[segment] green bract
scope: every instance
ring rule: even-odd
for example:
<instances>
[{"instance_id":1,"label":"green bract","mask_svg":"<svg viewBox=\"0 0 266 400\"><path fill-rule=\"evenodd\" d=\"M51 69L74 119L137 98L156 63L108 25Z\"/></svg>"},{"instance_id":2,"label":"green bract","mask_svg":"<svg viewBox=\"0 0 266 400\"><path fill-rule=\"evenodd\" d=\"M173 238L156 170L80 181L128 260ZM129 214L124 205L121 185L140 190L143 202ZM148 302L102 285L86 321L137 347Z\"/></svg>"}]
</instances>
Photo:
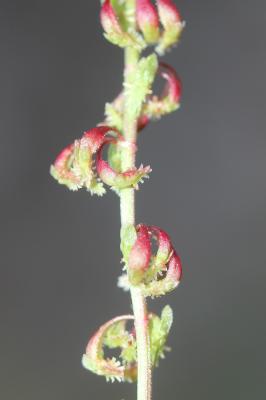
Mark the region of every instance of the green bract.
<instances>
[{"instance_id":1,"label":"green bract","mask_svg":"<svg viewBox=\"0 0 266 400\"><path fill-rule=\"evenodd\" d=\"M153 315L149 322L150 341L151 351L151 356L152 364L157 367L159 362L159 358L164 358L164 352L170 349L165 346L172 324L173 320L173 313L171 307L167 304L162 311L161 318L155 315Z\"/></svg>"},{"instance_id":2,"label":"green bract","mask_svg":"<svg viewBox=\"0 0 266 400\"><path fill-rule=\"evenodd\" d=\"M121 249L123 256L124 261L127 262L129 254L132 248L132 247L136 240L137 236L135 227L131 225L124 227L121 228L121 234L120 232L121 240Z\"/></svg>"},{"instance_id":3,"label":"green bract","mask_svg":"<svg viewBox=\"0 0 266 400\"><path fill-rule=\"evenodd\" d=\"M155 77L158 66L158 61L156 56L157 55L153 54L149 56L141 58L137 65L136 70L134 74L130 74L129 80L125 86L126 98L125 106L129 111L131 118L137 118L140 114L142 107L143 103L148 95L151 93L151 87Z\"/></svg>"},{"instance_id":4,"label":"green bract","mask_svg":"<svg viewBox=\"0 0 266 400\"><path fill-rule=\"evenodd\" d=\"M165 51L172 47L174 45L178 42L185 25L184 21L179 23L180 24L174 25L175 24L166 27L166 28L163 32L158 45L156 48L157 53L160 55L164 55Z\"/></svg>"}]
</instances>

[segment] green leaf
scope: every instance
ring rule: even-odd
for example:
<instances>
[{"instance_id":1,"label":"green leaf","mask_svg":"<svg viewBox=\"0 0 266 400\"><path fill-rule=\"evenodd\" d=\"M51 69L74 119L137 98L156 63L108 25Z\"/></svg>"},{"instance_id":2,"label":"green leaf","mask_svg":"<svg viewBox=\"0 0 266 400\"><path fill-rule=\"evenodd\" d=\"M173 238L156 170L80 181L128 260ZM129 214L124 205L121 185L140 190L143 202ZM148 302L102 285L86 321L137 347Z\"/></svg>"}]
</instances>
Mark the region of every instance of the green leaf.
<instances>
[{"instance_id":1,"label":"green leaf","mask_svg":"<svg viewBox=\"0 0 266 400\"><path fill-rule=\"evenodd\" d=\"M121 321L113 325L108 329L104 338L104 345L105 345L112 349L113 348L122 347L127 340L128 336L127 332L125 330L125 321Z\"/></svg>"},{"instance_id":2,"label":"green leaf","mask_svg":"<svg viewBox=\"0 0 266 400\"><path fill-rule=\"evenodd\" d=\"M150 119L157 120L161 118L163 116L173 112L177 110L180 106L181 105L177 103L172 101L169 97L167 97L162 100L158 99L153 99L148 101L145 105L143 109L143 113L149 116Z\"/></svg>"},{"instance_id":3,"label":"green leaf","mask_svg":"<svg viewBox=\"0 0 266 400\"><path fill-rule=\"evenodd\" d=\"M146 98L151 92L151 86L155 78L156 73L158 68L158 60L156 54L151 54L150 56L141 58L133 74L129 78L125 85L125 89L126 93L125 97L126 99L126 107L130 113L129 117L135 119L139 116L141 111L142 105Z\"/></svg>"},{"instance_id":4,"label":"green leaf","mask_svg":"<svg viewBox=\"0 0 266 400\"><path fill-rule=\"evenodd\" d=\"M168 305L164 307L162 311L161 317L162 329L166 332L167 336L171 328L173 321L173 312L170 306Z\"/></svg>"},{"instance_id":5,"label":"green leaf","mask_svg":"<svg viewBox=\"0 0 266 400\"><path fill-rule=\"evenodd\" d=\"M113 127L121 131L123 126L123 122L121 113L110 103L106 103L105 108L105 114L107 123L112 127Z\"/></svg>"},{"instance_id":6,"label":"green leaf","mask_svg":"<svg viewBox=\"0 0 266 400\"><path fill-rule=\"evenodd\" d=\"M106 192L106 191L104 187L102 182L97 180L97 178L93 177L92 182L91 180L90 185L87 189L91 194L92 195L96 194L94 195L103 196Z\"/></svg>"},{"instance_id":7,"label":"green leaf","mask_svg":"<svg viewBox=\"0 0 266 400\"><path fill-rule=\"evenodd\" d=\"M126 347L124 347L121 353L121 357L125 363L131 363L136 362L137 358L137 353L136 340L134 339L135 340L128 341L128 343Z\"/></svg>"},{"instance_id":8,"label":"green leaf","mask_svg":"<svg viewBox=\"0 0 266 400\"><path fill-rule=\"evenodd\" d=\"M153 314L149 322L150 341L151 351L151 360L153 366L158 366L159 360L160 358L164 358L164 352L166 349L165 343L166 343L168 336L173 320L173 314L172 310L170 306L165 306L163 310L160 318Z\"/></svg>"},{"instance_id":9,"label":"green leaf","mask_svg":"<svg viewBox=\"0 0 266 400\"><path fill-rule=\"evenodd\" d=\"M144 49L145 47L145 43L141 36L137 33L133 32L131 33L123 32L122 34L115 31L113 31L109 33L104 33L104 37L111 43L120 47L123 48L132 46L133 47L140 51Z\"/></svg>"},{"instance_id":10,"label":"green leaf","mask_svg":"<svg viewBox=\"0 0 266 400\"><path fill-rule=\"evenodd\" d=\"M137 235L135 227L132 225L128 225L130 226L122 227L121 230L121 249L125 262L127 261L129 253L130 253L131 249L135 242L137 238Z\"/></svg>"},{"instance_id":11,"label":"green leaf","mask_svg":"<svg viewBox=\"0 0 266 400\"><path fill-rule=\"evenodd\" d=\"M108 160L110 167L116 171L120 172L121 170L121 147L120 149L117 145L111 144L110 143L108 150Z\"/></svg>"}]
</instances>

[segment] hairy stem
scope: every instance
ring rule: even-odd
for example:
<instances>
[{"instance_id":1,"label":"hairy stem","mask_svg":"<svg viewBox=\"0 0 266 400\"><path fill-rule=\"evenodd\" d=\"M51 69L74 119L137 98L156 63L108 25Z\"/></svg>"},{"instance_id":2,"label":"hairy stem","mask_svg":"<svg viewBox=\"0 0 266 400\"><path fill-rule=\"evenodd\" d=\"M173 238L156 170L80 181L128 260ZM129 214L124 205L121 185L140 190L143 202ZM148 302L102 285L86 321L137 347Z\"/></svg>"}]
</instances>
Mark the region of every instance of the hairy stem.
<instances>
[{"instance_id":1,"label":"hairy stem","mask_svg":"<svg viewBox=\"0 0 266 400\"><path fill-rule=\"evenodd\" d=\"M148 326L148 315L145 297L144 297L139 288L131 287L131 296L133 309L135 320L136 337L137 345L138 377L137 400L151 400L151 373L150 348ZM125 106L124 110L123 133L129 145L123 149L122 158L122 167L124 171L135 167L135 161L137 133L137 120L131 117L129 110ZM134 189L122 189L120 195L121 227L126 227L131 225L135 225L135 193ZM126 48L125 53L125 60L124 81L125 85L132 75L134 75L139 56L138 51L132 48ZM129 11L134 15L134 10L135 0L128 0ZM125 105L128 100L125 97Z\"/></svg>"}]
</instances>

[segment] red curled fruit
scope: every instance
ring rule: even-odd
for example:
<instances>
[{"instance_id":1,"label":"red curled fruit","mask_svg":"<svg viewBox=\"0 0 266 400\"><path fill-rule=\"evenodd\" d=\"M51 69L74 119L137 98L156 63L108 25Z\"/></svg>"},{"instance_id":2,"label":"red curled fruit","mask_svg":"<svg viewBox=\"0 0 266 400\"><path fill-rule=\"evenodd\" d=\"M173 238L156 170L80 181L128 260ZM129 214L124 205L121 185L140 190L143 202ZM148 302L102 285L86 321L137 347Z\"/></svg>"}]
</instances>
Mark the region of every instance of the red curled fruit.
<instances>
[{"instance_id":1,"label":"red curled fruit","mask_svg":"<svg viewBox=\"0 0 266 400\"><path fill-rule=\"evenodd\" d=\"M149 166L147 167L140 166L139 169L133 169L123 172L117 171L110 166L109 163L102 159L102 155L103 147L108 144L112 144L116 146L126 146L130 145L135 146L126 142L121 134L114 128L107 126L98 126L84 133L81 139L77 140L60 153L51 169L52 176L61 184L66 185L69 189L74 190L84 187L93 194L102 195L105 191L102 181L116 189L121 189L131 187L137 188L139 182L148 175L151 170ZM95 174L94 157L96 155L96 165L98 176Z\"/></svg>"},{"instance_id":2,"label":"red curled fruit","mask_svg":"<svg viewBox=\"0 0 266 400\"><path fill-rule=\"evenodd\" d=\"M137 238L130 251L127 261L127 265L129 280L130 284L134 286L140 286L145 296L157 297L167 293L175 289L178 285L181 279L182 271L181 261L175 250L167 233L158 227L140 224L136 228L137 234ZM157 244L157 250L155 254L152 253L152 239L155 239Z\"/></svg>"},{"instance_id":3,"label":"red curled fruit","mask_svg":"<svg viewBox=\"0 0 266 400\"><path fill-rule=\"evenodd\" d=\"M75 140L75 142L64 149L56 159L50 170L52 176L61 184L65 185L72 190L77 190L84 187L93 194L102 195L105 191L102 182L100 182L94 172L93 157L102 145L108 134L118 136L119 134L116 130L106 126L99 126L84 133L81 139Z\"/></svg>"},{"instance_id":4,"label":"red curled fruit","mask_svg":"<svg viewBox=\"0 0 266 400\"><path fill-rule=\"evenodd\" d=\"M61 184L65 185L71 190L76 190L80 187L81 183L79 177L76 176L70 168L69 170L69 165L72 163L74 144L71 144L64 149L57 157L54 163L51 167L50 171L52 176Z\"/></svg>"},{"instance_id":5,"label":"red curled fruit","mask_svg":"<svg viewBox=\"0 0 266 400\"><path fill-rule=\"evenodd\" d=\"M108 185L116 189L122 189L132 187L138 189L138 183L142 182L143 178L147 178L149 173L151 172L151 168L149 166L145 167L141 165L138 169L136 168L128 170L124 172L115 171L102 157L102 154L104 146L111 143L116 143L114 144L119 145L128 144L122 139L118 140L114 139L109 139L104 141L97 153L96 160L96 166L98 174L101 180ZM130 143L127 145L131 145Z\"/></svg>"},{"instance_id":6,"label":"red curled fruit","mask_svg":"<svg viewBox=\"0 0 266 400\"><path fill-rule=\"evenodd\" d=\"M160 63L159 66L158 75L166 81L162 92L160 96L151 96L144 107L143 114L148 118L153 119L157 119L161 117L166 114L170 113L179 108L180 104L181 93L182 89L181 82L176 72L172 67L165 63Z\"/></svg>"},{"instance_id":7,"label":"red curled fruit","mask_svg":"<svg viewBox=\"0 0 266 400\"><path fill-rule=\"evenodd\" d=\"M122 349L130 346L134 346L135 340L134 336L126 330L126 323L135 318L131 315L124 315L122 316L116 317L101 326L89 341L82 359L82 363L85 368L99 375L105 376L107 380L116 381L114 380L131 382L135 381L137 374L137 365L135 361L129 362L128 358L124 359L122 350L121 356L122 360L120 361L114 357L110 359L104 356L104 346L111 348L120 348Z\"/></svg>"},{"instance_id":8,"label":"red curled fruit","mask_svg":"<svg viewBox=\"0 0 266 400\"><path fill-rule=\"evenodd\" d=\"M181 96L181 92L182 88L181 86L181 82L174 68L165 63L161 62L160 61L159 68L159 73L166 81L166 82L161 98L164 99L169 98L169 100L173 103L179 104Z\"/></svg>"}]
</instances>

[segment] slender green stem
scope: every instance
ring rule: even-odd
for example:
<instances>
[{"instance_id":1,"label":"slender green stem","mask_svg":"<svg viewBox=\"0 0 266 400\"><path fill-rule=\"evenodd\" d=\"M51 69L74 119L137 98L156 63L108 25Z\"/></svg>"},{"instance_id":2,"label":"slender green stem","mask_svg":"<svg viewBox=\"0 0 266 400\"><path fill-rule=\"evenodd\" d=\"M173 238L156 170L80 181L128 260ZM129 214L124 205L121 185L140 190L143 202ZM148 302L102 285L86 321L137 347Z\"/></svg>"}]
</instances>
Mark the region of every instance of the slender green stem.
<instances>
[{"instance_id":1,"label":"slender green stem","mask_svg":"<svg viewBox=\"0 0 266 400\"><path fill-rule=\"evenodd\" d=\"M135 320L136 337L137 345L138 377L137 400L151 400L151 374L150 347L148 327L148 315L145 297L144 297L139 288L131 287L131 296L133 309ZM135 167L135 161L137 134L137 121L131 117L129 110L125 106L124 111L123 131L125 138L129 145L124 148L122 152L122 167L124 171ZM123 189L120 194L121 226L123 228L131 225L135 225L135 193L134 189ZM135 70L139 57L138 51L132 48L125 49L125 62L124 83L126 84L132 75L134 76ZM134 10L135 0L128 0L130 7ZM125 104L127 102L125 97Z\"/></svg>"}]
</instances>

